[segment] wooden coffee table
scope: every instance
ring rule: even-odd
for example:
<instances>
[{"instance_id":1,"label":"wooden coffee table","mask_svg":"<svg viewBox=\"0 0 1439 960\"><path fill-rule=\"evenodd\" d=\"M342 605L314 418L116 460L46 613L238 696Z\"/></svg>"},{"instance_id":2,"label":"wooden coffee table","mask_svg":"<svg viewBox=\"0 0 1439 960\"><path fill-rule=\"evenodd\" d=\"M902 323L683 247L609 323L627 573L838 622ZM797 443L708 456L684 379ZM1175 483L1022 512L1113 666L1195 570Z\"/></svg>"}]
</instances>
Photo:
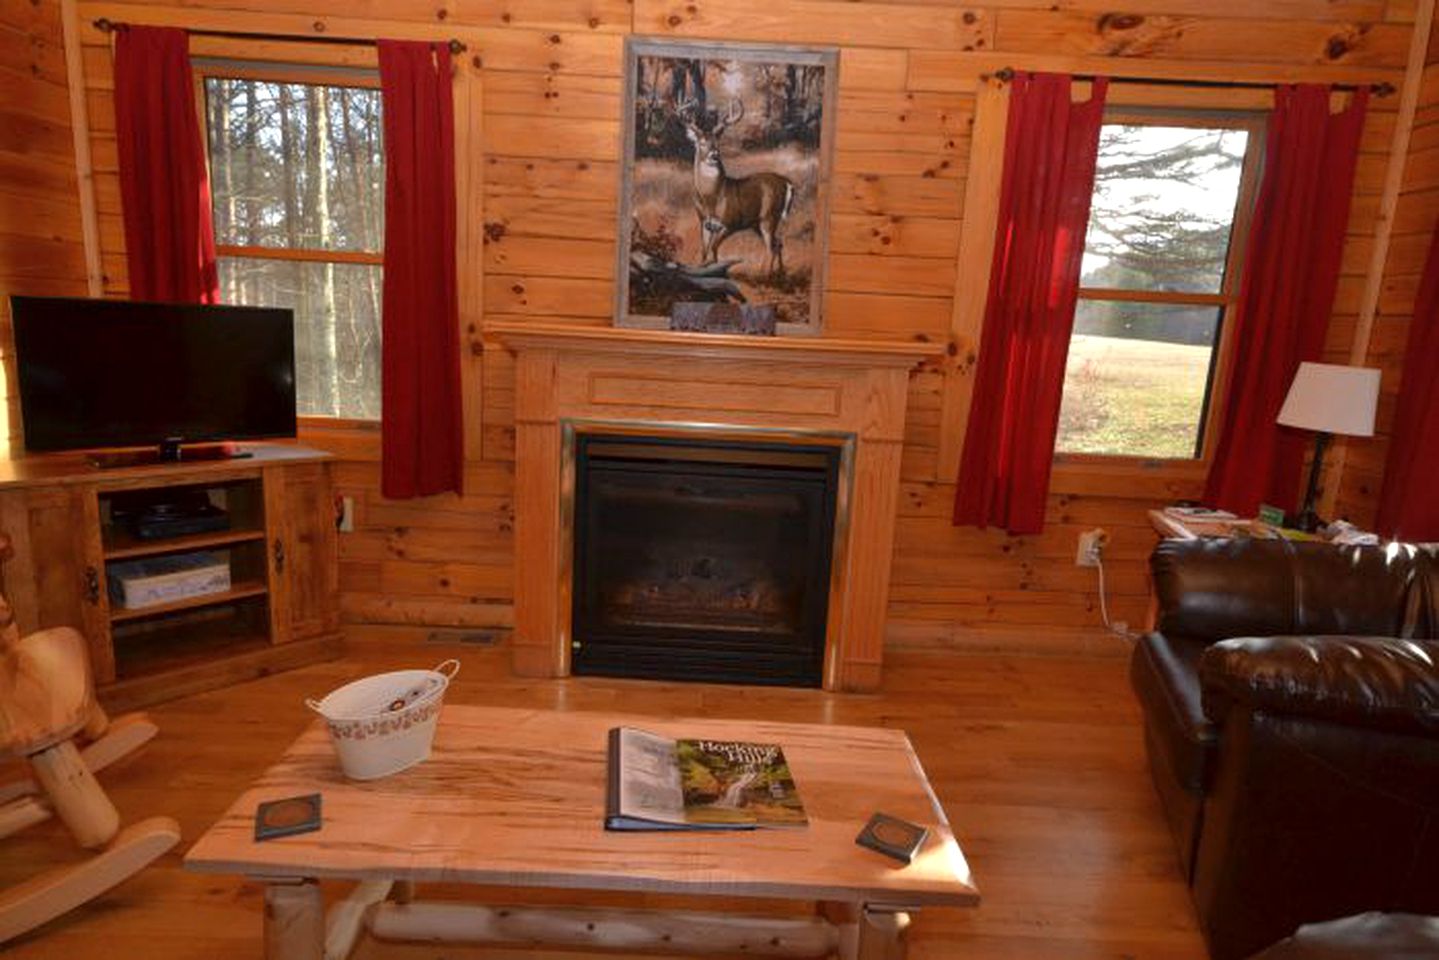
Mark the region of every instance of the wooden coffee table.
<instances>
[{"instance_id":1,"label":"wooden coffee table","mask_svg":"<svg viewBox=\"0 0 1439 960\"><path fill-rule=\"evenodd\" d=\"M268 958L343 958L364 929L379 939L498 943L796 957L901 958L910 913L924 906L974 906L980 901L967 864L904 732L874 728L646 717L447 705L441 717L431 760L378 782L345 781L321 721L309 728L189 851L184 864L193 871L244 874L266 883L265 934ZM811 820L805 829L715 833L616 833L603 830L607 730L624 724L668 735L781 743ZM424 882L671 894L697 898L751 897L819 904L820 909L765 917L728 912L507 906L414 900L414 884ZM323 828L319 832L256 843L252 819L258 802L313 792L323 794ZM931 835L913 863L906 867L855 844L855 835L877 809L929 826ZM350 898L333 907L327 925L317 880L330 877L360 881Z\"/></svg>"}]
</instances>

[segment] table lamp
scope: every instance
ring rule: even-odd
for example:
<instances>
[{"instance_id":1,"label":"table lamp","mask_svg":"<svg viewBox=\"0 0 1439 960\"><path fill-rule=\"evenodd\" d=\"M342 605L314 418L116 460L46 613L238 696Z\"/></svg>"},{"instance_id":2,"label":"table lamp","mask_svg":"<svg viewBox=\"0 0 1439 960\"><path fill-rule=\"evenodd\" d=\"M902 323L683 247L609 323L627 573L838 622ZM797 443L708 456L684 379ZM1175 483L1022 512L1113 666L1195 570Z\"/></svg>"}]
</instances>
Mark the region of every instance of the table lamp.
<instances>
[{"instance_id":1,"label":"table lamp","mask_svg":"<svg viewBox=\"0 0 1439 960\"><path fill-rule=\"evenodd\" d=\"M1278 424L1315 432L1315 449L1311 463L1306 491L1295 526L1311 533L1320 526L1314 507L1325 451L1333 435L1373 436L1380 383L1380 370L1322 363L1302 362L1299 367L1277 419Z\"/></svg>"}]
</instances>

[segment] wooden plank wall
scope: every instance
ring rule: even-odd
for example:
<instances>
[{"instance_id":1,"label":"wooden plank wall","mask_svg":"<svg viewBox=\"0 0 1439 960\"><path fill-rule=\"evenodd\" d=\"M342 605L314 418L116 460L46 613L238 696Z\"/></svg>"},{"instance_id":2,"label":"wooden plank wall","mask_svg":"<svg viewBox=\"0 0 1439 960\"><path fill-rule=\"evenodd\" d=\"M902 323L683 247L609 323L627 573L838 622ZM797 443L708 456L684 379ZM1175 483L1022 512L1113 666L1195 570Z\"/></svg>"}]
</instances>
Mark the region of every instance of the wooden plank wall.
<instances>
[{"instance_id":1,"label":"wooden plank wall","mask_svg":"<svg viewBox=\"0 0 1439 960\"><path fill-rule=\"evenodd\" d=\"M19 429L18 404L9 314L9 295L83 295L87 289L59 0L0 0L0 388L4 420L0 427L0 455L7 453Z\"/></svg>"},{"instance_id":2,"label":"wooden plank wall","mask_svg":"<svg viewBox=\"0 0 1439 960\"><path fill-rule=\"evenodd\" d=\"M971 128L984 78L1003 66L1170 79L1402 83L1417 0L1131 0L1117 13L1100 0L990 0L969 6L864 0L507 0L484 4L388 0L166 0L148 3L85 0L80 5L107 292L125 293L106 37L88 26L93 17L222 29L353 37L459 37L483 73L483 147L460 158L460 168L482 179L485 244L461 270L483 275L483 318L605 325L611 314L617 205L622 44L625 34L835 45L842 49L827 330L836 335L949 341L951 358L912 376L891 614L893 643L999 644L1066 650L1101 644L1096 577L1073 563L1076 534L1095 525L1109 530L1108 578L1113 616L1136 624L1147 606L1145 559L1154 542L1144 511L1199 490L1198 470L1137 463L1062 463L1056 471L1047 531L1036 538L952 528L947 520L976 344L954 304L986 279L961 261L967 182L993 183L1000 158L993 142L971 152ZM341 452L340 490L357 498L359 530L341 538L343 609L349 620L499 628L511 623L512 360L482 340L477 309L461 319L471 356L467 495L393 504L379 497L376 432L343 426L312 430L308 439ZM1398 98L1376 100L1365 137L1331 349L1348 352L1370 252ZM1268 94L1126 85L1132 102L1264 108Z\"/></svg>"},{"instance_id":3,"label":"wooden plank wall","mask_svg":"<svg viewBox=\"0 0 1439 960\"><path fill-rule=\"evenodd\" d=\"M1363 527L1373 519L1389 449L1389 438L1420 277L1439 216L1439 36L1431 36L1394 224L1395 247L1386 264L1383 295L1367 346L1362 349L1363 364L1382 370L1380 407L1375 439L1347 441L1337 495L1337 513L1350 516Z\"/></svg>"}]
</instances>

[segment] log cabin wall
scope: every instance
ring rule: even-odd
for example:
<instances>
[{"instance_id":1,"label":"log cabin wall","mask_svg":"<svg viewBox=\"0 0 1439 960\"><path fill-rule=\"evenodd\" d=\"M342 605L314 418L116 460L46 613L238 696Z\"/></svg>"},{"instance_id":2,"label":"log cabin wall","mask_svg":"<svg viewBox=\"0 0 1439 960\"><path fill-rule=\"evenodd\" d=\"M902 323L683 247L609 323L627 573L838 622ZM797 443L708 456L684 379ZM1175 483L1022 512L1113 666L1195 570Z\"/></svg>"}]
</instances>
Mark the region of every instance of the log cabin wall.
<instances>
[{"instance_id":1,"label":"log cabin wall","mask_svg":"<svg viewBox=\"0 0 1439 960\"><path fill-rule=\"evenodd\" d=\"M1403 82L1419 0L1133 0L1117 11L1099 0L994 0L969 6L834 0L549 0L470 4L448 0L421 5L394 0L195 0L138 3L80 1L79 8L106 293L126 293L107 36L89 26L94 18L220 30L339 37L455 37L470 45L463 66L480 89L458 165L470 186L475 238L461 260L461 276L476 287L462 305L469 455L466 495L387 503L378 493L378 437L373 425L314 425L305 439L340 453L339 491L357 499L357 531L341 537L342 610L350 621L503 629L511 624L513 364L480 330L485 318L607 325L611 318L619 175L622 49L625 34L834 45L842 50L825 330L837 336L932 339L950 344L949 360L912 374L891 606L891 642L1117 651L1120 645L1102 635L1095 572L1073 565L1078 532L1099 525L1111 534L1106 565L1112 613L1135 625L1147 606L1146 558L1155 541L1145 511L1175 498L1198 496L1203 471L1193 465L1063 459L1056 469L1045 534L1031 538L950 527L948 517L967 410L991 238L982 227L997 201L1000 148L995 125L1004 101L990 75L1001 67L1185 80ZM1396 120L1397 96L1374 100L1366 130L1330 352L1346 356L1352 348ZM1264 109L1273 99L1265 91L1124 85L1110 93L1115 103ZM192 43L210 54L332 57L348 63L373 63L373 51L344 45L244 44L196 37Z\"/></svg>"},{"instance_id":2,"label":"log cabin wall","mask_svg":"<svg viewBox=\"0 0 1439 960\"><path fill-rule=\"evenodd\" d=\"M4 429L0 429L0 455L16 444L19 422L9 310L9 295L85 295L86 274L60 5L59 0L0 0L0 362L3 366Z\"/></svg>"},{"instance_id":3,"label":"log cabin wall","mask_svg":"<svg viewBox=\"0 0 1439 960\"><path fill-rule=\"evenodd\" d=\"M1386 263L1383 278L1383 293L1369 336L1356 341L1349 361L1382 370L1380 407L1375 439L1344 443L1335 514L1351 516L1361 527L1373 521L1389 446L1388 441L1421 274L1439 217L1439 34L1430 37L1394 221L1394 247Z\"/></svg>"}]
</instances>

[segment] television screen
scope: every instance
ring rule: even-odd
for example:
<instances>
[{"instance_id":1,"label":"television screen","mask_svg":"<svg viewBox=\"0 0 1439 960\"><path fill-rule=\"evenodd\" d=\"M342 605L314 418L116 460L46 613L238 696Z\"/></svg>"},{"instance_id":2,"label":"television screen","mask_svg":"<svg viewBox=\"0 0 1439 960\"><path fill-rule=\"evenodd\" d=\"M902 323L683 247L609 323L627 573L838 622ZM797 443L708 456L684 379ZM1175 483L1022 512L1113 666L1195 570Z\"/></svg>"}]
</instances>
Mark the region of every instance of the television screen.
<instances>
[{"instance_id":1,"label":"television screen","mask_svg":"<svg viewBox=\"0 0 1439 960\"><path fill-rule=\"evenodd\" d=\"M294 437L296 430L295 372L292 311L284 309L15 296L11 300L25 448L34 452L159 444L163 442Z\"/></svg>"}]
</instances>

